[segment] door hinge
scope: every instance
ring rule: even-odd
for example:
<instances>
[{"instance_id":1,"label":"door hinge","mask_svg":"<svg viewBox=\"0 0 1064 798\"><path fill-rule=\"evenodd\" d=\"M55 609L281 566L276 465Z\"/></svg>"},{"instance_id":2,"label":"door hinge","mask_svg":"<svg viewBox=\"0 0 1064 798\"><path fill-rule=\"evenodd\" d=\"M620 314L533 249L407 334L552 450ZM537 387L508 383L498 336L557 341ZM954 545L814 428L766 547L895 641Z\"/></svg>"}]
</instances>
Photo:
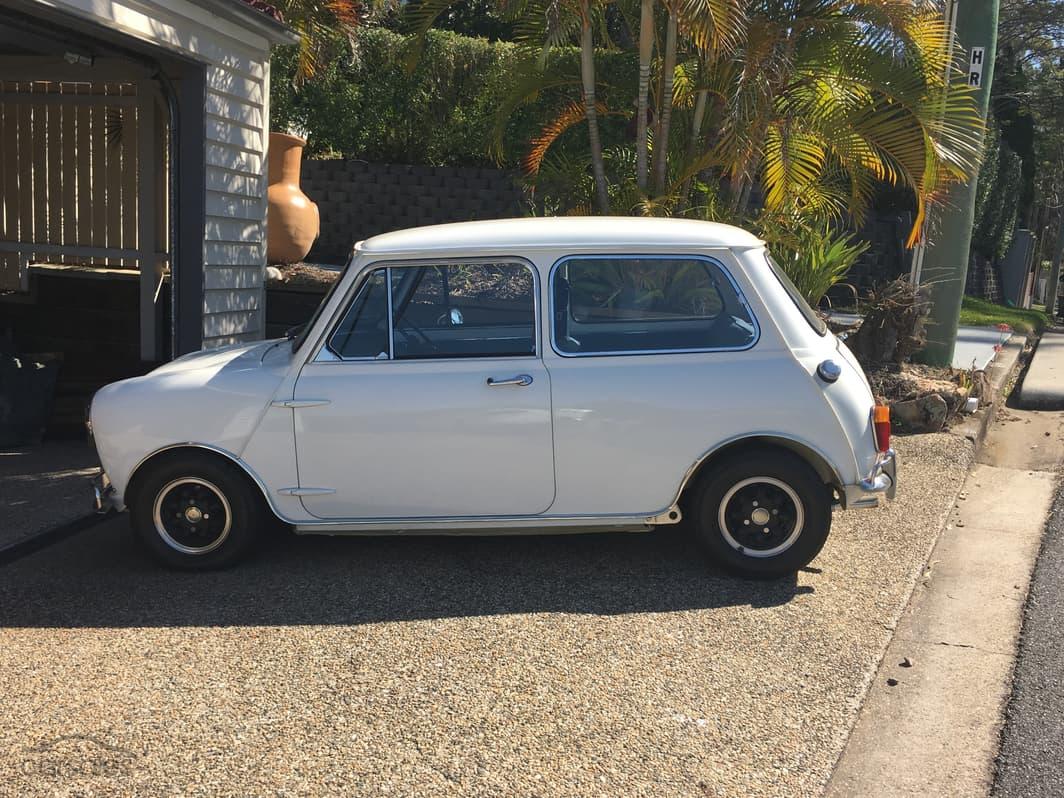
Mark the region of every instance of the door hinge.
<instances>
[{"instance_id":1,"label":"door hinge","mask_svg":"<svg viewBox=\"0 0 1064 798\"><path fill-rule=\"evenodd\" d=\"M302 408L327 405L331 403L331 400L323 399L306 399L302 400L296 399L288 400L275 400L270 404L275 407L292 408Z\"/></svg>"},{"instance_id":2,"label":"door hinge","mask_svg":"<svg viewBox=\"0 0 1064 798\"><path fill-rule=\"evenodd\" d=\"M335 489L323 488L299 487L290 487L288 488L277 489L277 493L284 495L295 496L309 496L335 494Z\"/></svg>"}]
</instances>

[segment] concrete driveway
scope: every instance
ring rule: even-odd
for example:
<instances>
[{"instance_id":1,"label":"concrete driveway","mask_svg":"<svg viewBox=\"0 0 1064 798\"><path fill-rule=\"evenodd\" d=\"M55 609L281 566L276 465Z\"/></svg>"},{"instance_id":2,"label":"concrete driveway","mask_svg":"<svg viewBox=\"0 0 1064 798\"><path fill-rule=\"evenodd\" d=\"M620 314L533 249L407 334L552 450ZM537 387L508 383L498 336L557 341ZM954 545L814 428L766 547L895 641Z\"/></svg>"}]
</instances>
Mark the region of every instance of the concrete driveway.
<instances>
[{"instance_id":1,"label":"concrete driveway","mask_svg":"<svg viewBox=\"0 0 1064 798\"><path fill-rule=\"evenodd\" d=\"M255 562L228 572L194 575L160 571L130 546L123 517L0 570L0 795L515 795L797 796L818 794L845 742L868 683L971 459L970 444L955 435L901 439L902 481L897 501L887 509L837 514L832 538L812 568L785 582L751 584L708 568L697 550L675 531L574 537L412 539L276 539Z\"/></svg>"}]
</instances>

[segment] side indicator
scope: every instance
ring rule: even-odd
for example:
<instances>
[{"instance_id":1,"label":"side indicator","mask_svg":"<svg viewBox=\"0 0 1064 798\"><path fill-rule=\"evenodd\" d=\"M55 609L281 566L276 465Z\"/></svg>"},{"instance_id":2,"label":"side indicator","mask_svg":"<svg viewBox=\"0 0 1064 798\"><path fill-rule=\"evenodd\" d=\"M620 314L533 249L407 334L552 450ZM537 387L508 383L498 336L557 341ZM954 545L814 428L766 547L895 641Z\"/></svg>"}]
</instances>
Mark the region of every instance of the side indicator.
<instances>
[{"instance_id":1,"label":"side indicator","mask_svg":"<svg viewBox=\"0 0 1064 798\"><path fill-rule=\"evenodd\" d=\"M873 420L874 430L876 438L877 450L882 453L889 451L890 447L891 432L890 413L889 407L884 405L875 405L873 412Z\"/></svg>"}]
</instances>

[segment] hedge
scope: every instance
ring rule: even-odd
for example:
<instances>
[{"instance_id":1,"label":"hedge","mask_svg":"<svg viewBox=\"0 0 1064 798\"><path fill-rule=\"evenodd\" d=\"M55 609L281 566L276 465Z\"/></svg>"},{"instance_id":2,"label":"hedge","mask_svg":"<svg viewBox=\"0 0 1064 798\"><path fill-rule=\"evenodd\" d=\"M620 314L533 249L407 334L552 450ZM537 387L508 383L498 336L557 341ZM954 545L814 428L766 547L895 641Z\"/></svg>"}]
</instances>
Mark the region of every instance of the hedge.
<instances>
[{"instance_id":1,"label":"hedge","mask_svg":"<svg viewBox=\"0 0 1064 798\"><path fill-rule=\"evenodd\" d=\"M337 59L296 92L291 83L295 54L292 48L279 48L272 61L271 113L274 130L293 129L306 133L310 157L344 157L394 163L477 166L494 164L489 149L498 110L512 91L520 65L527 57L514 44L471 38L446 31L430 30L416 69L409 75L402 62L408 39L387 29L369 28L359 34L359 58ZM579 87L575 84L543 90L534 101L518 107L507 119L501 165L515 168L544 123L569 102L579 99ZM611 109L630 110L636 90L637 65L632 54L622 52L601 52L596 55L600 97ZM550 68L576 79L579 74L576 49L561 49L553 53ZM620 115L603 119L603 135L606 145L629 137L627 120ZM573 151L586 150L586 128L581 125L564 135L557 146Z\"/></svg>"}]
</instances>

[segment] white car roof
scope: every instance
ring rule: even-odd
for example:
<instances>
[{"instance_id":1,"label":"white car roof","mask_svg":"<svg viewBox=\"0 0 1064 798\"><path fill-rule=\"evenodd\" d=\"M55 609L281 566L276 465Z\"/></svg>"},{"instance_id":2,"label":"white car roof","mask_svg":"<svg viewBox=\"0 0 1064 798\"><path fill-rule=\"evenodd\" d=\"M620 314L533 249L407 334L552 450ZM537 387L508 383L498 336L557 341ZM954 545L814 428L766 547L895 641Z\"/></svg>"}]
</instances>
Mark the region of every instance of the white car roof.
<instances>
[{"instance_id":1,"label":"white car roof","mask_svg":"<svg viewBox=\"0 0 1064 798\"><path fill-rule=\"evenodd\" d=\"M686 219L639 217L533 217L456 223L413 228L382 234L368 239L359 245L359 250L368 253L391 254L428 252L450 250L486 250L555 249L591 251L596 250L614 251L626 247L660 247L693 246L716 249L761 247L764 243L751 233L730 225Z\"/></svg>"}]
</instances>

